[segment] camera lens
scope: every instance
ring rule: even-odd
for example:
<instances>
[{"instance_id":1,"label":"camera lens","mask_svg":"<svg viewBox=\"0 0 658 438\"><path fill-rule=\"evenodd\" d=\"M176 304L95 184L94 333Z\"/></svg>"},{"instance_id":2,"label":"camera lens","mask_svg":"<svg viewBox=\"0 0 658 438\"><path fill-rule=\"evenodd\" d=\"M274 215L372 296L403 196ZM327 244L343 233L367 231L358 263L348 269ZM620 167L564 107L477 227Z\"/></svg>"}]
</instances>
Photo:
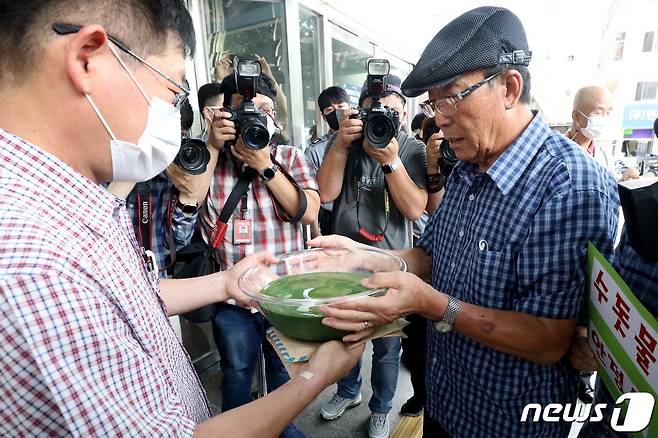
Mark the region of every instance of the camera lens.
<instances>
[{"instance_id":1,"label":"camera lens","mask_svg":"<svg viewBox=\"0 0 658 438\"><path fill-rule=\"evenodd\" d=\"M197 175L205 172L210 159L210 154L206 146L205 142L197 139L184 139L178 154L174 162L189 174Z\"/></svg>"},{"instance_id":2,"label":"camera lens","mask_svg":"<svg viewBox=\"0 0 658 438\"><path fill-rule=\"evenodd\" d=\"M441 174L446 178L451 174L452 170L458 162L458 159L455 153L450 146L448 139L444 139L441 143L439 147L440 156L439 157L438 162Z\"/></svg>"},{"instance_id":3,"label":"camera lens","mask_svg":"<svg viewBox=\"0 0 658 438\"><path fill-rule=\"evenodd\" d=\"M396 130L393 122L387 115L376 115L367 121L365 128L365 135L370 145L376 148L383 148L387 146L395 135Z\"/></svg>"},{"instance_id":4,"label":"camera lens","mask_svg":"<svg viewBox=\"0 0 658 438\"><path fill-rule=\"evenodd\" d=\"M253 150L258 150L262 149L268 145L270 140L270 136L266 126L261 123L260 121L251 119L245 123L242 130L242 136L245 146Z\"/></svg>"}]
</instances>

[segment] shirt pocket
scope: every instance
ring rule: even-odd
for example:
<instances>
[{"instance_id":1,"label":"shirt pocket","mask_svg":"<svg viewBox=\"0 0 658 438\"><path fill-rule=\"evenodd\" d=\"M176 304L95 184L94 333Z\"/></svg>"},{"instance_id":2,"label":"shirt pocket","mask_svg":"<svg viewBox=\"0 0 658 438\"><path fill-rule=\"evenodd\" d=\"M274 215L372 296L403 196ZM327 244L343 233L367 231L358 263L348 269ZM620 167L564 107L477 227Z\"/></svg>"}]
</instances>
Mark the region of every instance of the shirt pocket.
<instances>
[{"instance_id":1,"label":"shirt pocket","mask_svg":"<svg viewBox=\"0 0 658 438\"><path fill-rule=\"evenodd\" d=\"M473 304L494 309L511 309L515 281L515 265L513 255L509 250L495 251L480 248L475 244L473 249L470 253L470 267L467 282L467 301Z\"/></svg>"}]
</instances>

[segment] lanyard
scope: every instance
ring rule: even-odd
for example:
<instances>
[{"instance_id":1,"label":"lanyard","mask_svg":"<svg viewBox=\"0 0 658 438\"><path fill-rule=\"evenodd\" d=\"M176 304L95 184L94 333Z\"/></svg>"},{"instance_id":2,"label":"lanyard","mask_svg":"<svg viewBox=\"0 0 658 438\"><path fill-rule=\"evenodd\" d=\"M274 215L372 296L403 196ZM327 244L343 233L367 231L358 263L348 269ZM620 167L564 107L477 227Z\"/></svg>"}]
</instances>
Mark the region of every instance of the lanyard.
<instances>
[{"instance_id":1,"label":"lanyard","mask_svg":"<svg viewBox=\"0 0 658 438\"><path fill-rule=\"evenodd\" d=\"M360 235L372 242L378 242L383 241L388 227L389 222L390 204L387 186L385 182L384 193L384 201L385 223L384 228L382 233L371 233L361 226L359 218L359 214L362 183L360 177L356 179L356 213L358 230Z\"/></svg>"},{"instance_id":2,"label":"lanyard","mask_svg":"<svg viewBox=\"0 0 658 438\"><path fill-rule=\"evenodd\" d=\"M142 183L138 185L137 196L138 238L140 243L142 255L144 258L150 271L154 271L157 265L152 246L153 230L152 194L150 185ZM165 271L168 267L172 266L175 260L175 251L173 239L173 212L178 200L178 196L175 189L171 189L167 206L166 224L168 242L172 256L169 266L160 268L159 271Z\"/></svg>"}]
</instances>

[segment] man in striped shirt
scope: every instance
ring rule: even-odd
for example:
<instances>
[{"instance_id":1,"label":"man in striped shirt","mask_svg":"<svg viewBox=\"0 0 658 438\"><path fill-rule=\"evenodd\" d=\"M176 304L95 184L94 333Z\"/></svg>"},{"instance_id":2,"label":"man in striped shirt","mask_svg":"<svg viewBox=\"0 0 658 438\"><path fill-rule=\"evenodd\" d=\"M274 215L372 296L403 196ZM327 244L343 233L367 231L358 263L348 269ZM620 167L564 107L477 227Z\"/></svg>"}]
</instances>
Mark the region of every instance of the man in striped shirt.
<instances>
[{"instance_id":1,"label":"man in striped shirt","mask_svg":"<svg viewBox=\"0 0 658 438\"><path fill-rule=\"evenodd\" d=\"M299 377L261 400L212 419L204 391L186 353L166 317L227 298L244 299L235 286L241 271L255 263L272 261L272 255L253 254L229 271L197 279L160 281L138 247L124 204L98 184L130 175L145 181L163 170L173 159L180 143L179 107L187 95L184 84L184 56L194 52L194 32L191 19L181 0L50 0L0 3L0 116L0 380L0 436L277 436L291 420L327 386L351 369L360 354L334 342L321 347Z\"/></svg>"}]
</instances>

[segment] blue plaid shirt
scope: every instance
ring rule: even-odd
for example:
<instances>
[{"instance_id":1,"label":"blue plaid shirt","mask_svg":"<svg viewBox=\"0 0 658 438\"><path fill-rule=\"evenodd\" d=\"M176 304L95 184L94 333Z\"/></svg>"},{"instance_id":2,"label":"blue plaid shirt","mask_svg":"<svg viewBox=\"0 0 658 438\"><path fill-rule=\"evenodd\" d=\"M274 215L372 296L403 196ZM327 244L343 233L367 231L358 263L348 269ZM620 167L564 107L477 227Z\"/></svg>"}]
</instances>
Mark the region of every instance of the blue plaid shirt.
<instances>
[{"instance_id":1,"label":"blue plaid shirt","mask_svg":"<svg viewBox=\"0 0 658 438\"><path fill-rule=\"evenodd\" d=\"M489 308L508 310L554 319L577 319L583 305L587 242L591 241L607 256L612 255L619 205L616 184L609 172L589 158L577 145L550 129L541 115L537 114L525 130L485 173L472 163L459 162L447 182L445 197L430 221L418 245L431 257L431 285L465 302ZM573 403L576 399L576 372L565 360L549 365L540 365L487 347L455 331L445 334L436 333L430 326L428 332L427 389L427 411L454 437L566 437L570 425L566 423L520 423L522 409L528 403Z\"/></svg>"},{"instance_id":2,"label":"blue plaid shirt","mask_svg":"<svg viewBox=\"0 0 658 438\"><path fill-rule=\"evenodd\" d=\"M150 186L152 197L152 230L151 249L156 257L160 278L166 278L167 274L164 270L167 266L167 257L170 253L167 241L167 234L169 227L167 221L167 212L170 196L173 186L171 179L163 171L147 182ZM173 210L172 221L172 233L174 245L178 250L190 243L196 224L197 214L187 215L178 206ZM131 191L126 200L126 208L132 222L137 241L141 244L139 237L139 229L137 204L137 188Z\"/></svg>"}]
</instances>

